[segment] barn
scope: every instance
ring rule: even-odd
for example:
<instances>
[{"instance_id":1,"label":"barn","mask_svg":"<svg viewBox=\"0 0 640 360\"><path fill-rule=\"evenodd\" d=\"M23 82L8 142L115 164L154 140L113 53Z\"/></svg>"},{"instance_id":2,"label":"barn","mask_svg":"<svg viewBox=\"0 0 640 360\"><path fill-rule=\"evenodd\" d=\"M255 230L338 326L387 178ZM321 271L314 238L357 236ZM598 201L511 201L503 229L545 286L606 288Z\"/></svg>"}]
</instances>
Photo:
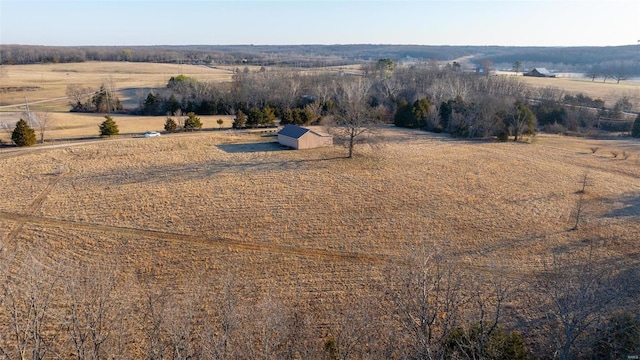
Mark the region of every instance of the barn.
<instances>
[{"instance_id":1,"label":"barn","mask_svg":"<svg viewBox=\"0 0 640 360\"><path fill-rule=\"evenodd\" d=\"M294 149L307 149L320 147L333 146L333 138L331 135L319 132L306 128L294 125L287 125L277 133L279 143Z\"/></svg>"},{"instance_id":2,"label":"barn","mask_svg":"<svg viewBox=\"0 0 640 360\"><path fill-rule=\"evenodd\" d=\"M523 73L523 76L542 77L549 77L553 78L557 76L556 75L550 72L545 68L535 68L531 70L531 71Z\"/></svg>"}]
</instances>

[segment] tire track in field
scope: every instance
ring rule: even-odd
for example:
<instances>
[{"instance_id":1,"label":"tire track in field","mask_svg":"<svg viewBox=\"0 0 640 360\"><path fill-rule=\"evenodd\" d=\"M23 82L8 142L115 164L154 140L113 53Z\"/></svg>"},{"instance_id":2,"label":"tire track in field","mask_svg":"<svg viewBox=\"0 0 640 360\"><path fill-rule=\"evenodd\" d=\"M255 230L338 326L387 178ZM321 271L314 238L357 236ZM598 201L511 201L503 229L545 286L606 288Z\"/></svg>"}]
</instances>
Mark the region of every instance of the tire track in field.
<instances>
[{"instance_id":1,"label":"tire track in field","mask_svg":"<svg viewBox=\"0 0 640 360\"><path fill-rule=\"evenodd\" d=\"M26 209L27 214L33 215L42 205L46 199L53 189L62 178L66 175L68 171L60 174L49 180L47 185L33 201L29 205ZM27 221L26 219L19 219L16 226L12 229L7 238L8 241L13 241L18 235L22 230ZM9 219L9 217L3 217L4 218Z\"/></svg>"},{"instance_id":2,"label":"tire track in field","mask_svg":"<svg viewBox=\"0 0 640 360\"><path fill-rule=\"evenodd\" d=\"M222 238L206 239L196 236L158 231L79 222L49 218L27 214L22 214L0 211L0 215L3 219L15 221L21 224L15 230L16 235L26 223L48 226L53 226L84 231L96 231L108 234L112 234L142 237L174 242L226 247L233 250L246 251L256 251L279 254L328 259L352 261L367 263L382 263L389 262L392 258L386 255L375 255L331 250L313 249L267 244L245 243L235 240Z\"/></svg>"}]
</instances>

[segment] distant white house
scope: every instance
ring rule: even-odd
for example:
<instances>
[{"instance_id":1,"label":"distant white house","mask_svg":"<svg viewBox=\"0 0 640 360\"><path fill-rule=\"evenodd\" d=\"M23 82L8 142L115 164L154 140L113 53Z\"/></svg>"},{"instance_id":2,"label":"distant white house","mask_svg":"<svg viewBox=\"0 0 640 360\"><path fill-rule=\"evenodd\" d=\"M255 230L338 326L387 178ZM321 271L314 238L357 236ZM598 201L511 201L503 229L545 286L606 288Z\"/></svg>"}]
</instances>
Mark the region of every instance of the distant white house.
<instances>
[{"instance_id":1,"label":"distant white house","mask_svg":"<svg viewBox=\"0 0 640 360\"><path fill-rule=\"evenodd\" d=\"M331 146L333 145L333 135L318 132L311 129L293 125L287 125L277 133L279 143L285 146L295 149L306 149Z\"/></svg>"},{"instance_id":2,"label":"distant white house","mask_svg":"<svg viewBox=\"0 0 640 360\"><path fill-rule=\"evenodd\" d=\"M540 77L549 77L553 78L557 76L556 75L552 73L545 68L535 68L531 70L531 71L523 73L523 76Z\"/></svg>"}]
</instances>

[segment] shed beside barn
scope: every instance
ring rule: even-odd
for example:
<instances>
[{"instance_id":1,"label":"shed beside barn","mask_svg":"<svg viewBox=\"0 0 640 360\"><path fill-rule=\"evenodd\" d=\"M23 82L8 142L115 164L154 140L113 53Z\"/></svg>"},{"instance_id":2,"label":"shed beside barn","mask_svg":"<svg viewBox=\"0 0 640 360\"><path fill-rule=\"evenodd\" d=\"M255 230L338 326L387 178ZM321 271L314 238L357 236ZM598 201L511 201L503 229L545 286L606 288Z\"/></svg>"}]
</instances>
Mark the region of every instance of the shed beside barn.
<instances>
[{"instance_id":1,"label":"shed beside barn","mask_svg":"<svg viewBox=\"0 0 640 360\"><path fill-rule=\"evenodd\" d=\"M283 145L296 149L306 149L331 146L333 145L333 136L306 128L294 125L287 125L277 133L278 137L278 142Z\"/></svg>"}]
</instances>

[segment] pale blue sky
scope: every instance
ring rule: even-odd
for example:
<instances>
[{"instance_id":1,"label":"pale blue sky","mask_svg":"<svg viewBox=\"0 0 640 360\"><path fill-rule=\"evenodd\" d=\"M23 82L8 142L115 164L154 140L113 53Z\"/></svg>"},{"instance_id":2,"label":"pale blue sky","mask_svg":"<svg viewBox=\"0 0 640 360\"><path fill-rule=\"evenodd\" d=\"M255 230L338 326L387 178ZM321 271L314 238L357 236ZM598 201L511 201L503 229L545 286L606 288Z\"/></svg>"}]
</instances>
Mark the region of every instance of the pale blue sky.
<instances>
[{"instance_id":1,"label":"pale blue sky","mask_svg":"<svg viewBox=\"0 0 640 360\"><path fill-rule=\"evenodd\" d=\"M319 1L286 1L148 0L40 0L0 0L0 44L67 45L177 45L212 44L404 44L437 45L597 46L637 44L640 39L640 0L574 0L562 1L540 0L533 1L505 0L496 1L468 0L439 1L435 0L397 0L375 1L353 0Z\"/></svg>"}]
</instances>

